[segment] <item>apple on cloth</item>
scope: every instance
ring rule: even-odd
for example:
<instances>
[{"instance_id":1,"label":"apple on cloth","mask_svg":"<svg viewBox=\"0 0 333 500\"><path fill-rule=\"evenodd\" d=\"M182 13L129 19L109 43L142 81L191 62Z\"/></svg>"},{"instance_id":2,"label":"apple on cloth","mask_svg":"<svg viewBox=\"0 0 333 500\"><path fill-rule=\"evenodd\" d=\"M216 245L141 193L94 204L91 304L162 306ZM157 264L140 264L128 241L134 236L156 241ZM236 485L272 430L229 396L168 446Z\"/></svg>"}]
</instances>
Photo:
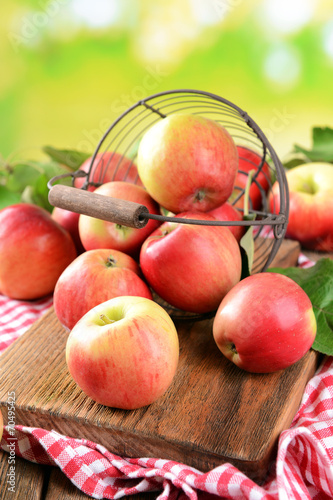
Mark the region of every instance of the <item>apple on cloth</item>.
<instances>
[{"instance_id":1,"label":"apple on cloth","mask_svg":"<svg viewBox=\"0 0 333 500\"><path fill-rule=\"evenodd\" d=\"M53 298L55 312L60 322L67 330L71 330L81 317L91 309L100 303L120 295L133 296L141 296L152 300L152 295L147 285L143 280L138 263L130 256L120 251L107 249L94 249L81 254L66 268L60 276L55 286Z\"/></svg>"},{"instance_id":2,"label":"apple on cloth","mask_svg":"<svg viewBox=\"0 0 333 500\"><path fill-rule=\"evenodd\" d=\"M204 313L213 311L217 308L225 294L240 280L242 263L239 245L234 236L227 227L206 225L190 224L166 221L149 236L142 245L140 255L140 263L143 274L151 287L160 297L171 305L181 310L196 313ZM193 219L205 221L217 220L212 216L204 213L186 212L175 217L178 218Z\"/></svg>"},{"instance_id":3,"label":"apple on cloth","mask_svg":"<svg viewBox=\"0 0 333 500\"><path fill-rule=\"evenodd\" d=\"M141 140L138 151L137 164L140 178L148 192L161 206L174 213L179 213L187 211L208 211L227 201L233 189L238 167L238 156L236 146L231 136L225 128L215 121L197 115L185 114L173 114L162 119L149 128Z\"/></svg>"},{"instance_id":4,"label":"apple on cloth","mask_svg":"<svg viewBox=\"0 0 333 500\"><path fill-rule=\"evenodd\" d=\"M333 252L333 164L329 163L314 162L300 165L287 171L286 175L289 188L289 219L285 237L299 241L302 247L311 250L329 252ZM277 182L273 185L270 197L270 206L277 214L279 210L279 186Z\"/></svg>"},{"instance_id":5,"label":"apple on cloth","mask_svg":"<svg viewBox=\"0 0 333 500\"><path fill-rule=\"evenodd\" d=\"M213 336L218 348L231 361L239 367L247 371L257 373L268 373L284 369L300 360L311 347L315 339L317 329L316 320L311 302L308 296L298 284L288 277L281 274L270 272L264 272L247 277L234 286L221 302L213 322Z\"/></svg>"},{"instance_id":6,"label":"apple on cloth","mask_svg":"<svg viewBox=\"0 0 333 500\"><path fill-rule=\"evenodd\" d=\"M134 257L138 256L142 243L148 236L152 232L160 225L160 221L150 219L144 227L140 228L129 227L106 221L85 215L80 215L79 220L79 232L82 243L85 249L88 250L99 248L107 248L119 250ZM146 206L150 214L160 215L160 207L151 197L143 187L123 181L114 181L103 184L95 190L95 193L101 195L133 202Z\"/></svg>"},{"instance_id":7,"label":"apple on cloth","mask_svg":"<svg viewBox=\"0 0 333 500\"><path fill-rule=\"evenodd\" d=\"M26 300L32 300L41 298L53 292L56 283L60 275L64 270L78 255L73 241L69 233L52 218L50 213L38 206L26 203L20 203L3 208L0 212L0 293L13 299Z\"/></svg>"},{"instance_id":8,"label":"apple on cloth","mask_svg":"<svg viewBox=\"0 0 333 500\"><path fill-rule=\"evenodd\" d=\"M96 402L107 406L129 410L149 405L162 396L169 387L177 370L179 355L179 344L177 331L169 314L156 302L142 297L120 296L99 304L84 315L70 332L66 347L66 361L70 374L84 393Z\"/></svg>"}]
</instances>

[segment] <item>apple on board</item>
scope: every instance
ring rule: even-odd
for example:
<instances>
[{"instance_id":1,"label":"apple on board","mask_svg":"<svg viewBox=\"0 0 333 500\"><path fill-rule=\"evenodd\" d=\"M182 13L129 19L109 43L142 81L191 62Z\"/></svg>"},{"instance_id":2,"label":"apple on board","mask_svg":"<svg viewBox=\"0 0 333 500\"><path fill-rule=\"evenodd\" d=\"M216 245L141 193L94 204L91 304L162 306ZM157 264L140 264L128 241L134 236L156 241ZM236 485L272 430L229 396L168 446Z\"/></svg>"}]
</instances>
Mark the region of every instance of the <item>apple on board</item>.
<instances>
[{"instance_id":1,"label":"apple on board","mask_svg":"<svg viewBox=\"0 0 333 500\"><path fill-rule=\"evenodd\" d=\"M152 300L152 294L144 281L138 264L132 257L117 250L103 249L96 249L82 253L63 271L56 284L54 292L54 310L61 324L67 329L71 330L80 318L93 307L114 297L123 295L130 296L141 296Z\"/></svg>"},{"instance_id":2,"label":"apple on board","mask_svg":"<svg viewBox=\"0 0 333 500\"><path fill-rule=\"evenodd\" d=\"M229 203L226 202L214 209L207 212L218 220L223 221L243 221L243 214L235 207ZM228 225L227 227L233 234L238 242L240 241L246 230L246 226L236 225Z\"/></svg>"},{"instance_id":3,"label":"apple on board","mask_svg":"<svg viewBox=\"0 0 333 500\"><path fill-rule=\"evenodd\" d=\"M75 212L70 211L59 207L54 207L51 214L53 219L65 229L69 232L73 240L78 254L82 253L85 250L82 244L79 234L78 223L80 214Z\"/></svg>"},{"instance_id":4,"label":"apple on board","mask_svg":"<svg viewBox=\"0 0 333 500\"><path fill-rule=\"evenodd\" d=\"M333 165L329 163L314 162L301 165L291 169L286 172L287 181L289 189L289 219L285 237L299 241L303 247L312 250L328 252L333 252ZM273 186L269 201L271 211L273 210L278 214L280 207L280 191L277 181Z\"/></svg>"},{"instance_id":5,"label":"apple on board","mask_svg":"<svg viewBox=\"0 0 333 500\"><path fill-rule=\"evenodd\" d=\"M159 226L160 222L151 219L143 228L134 228L98 219L84 215L80 215L79 222L79 232L82 243L85 249L88 250L99 248L109 248L116 249L135 257L139 254L141 245L148 235ZM145 205L148 209L149 213L160 215L160 209L158 204L151 197L143 187L125 182L121 181L115 181L106 183L97 188L94 192L97 194L130 201Z\"/></svg>"},{"instance_id":6,"label":"apple on board","mask_svg":"<svg viewBox=\"0 0 333 500\"><path fill-rule=\"evenodd\" d=\"M235 182L235 186L240 189L235 189L229 199L230 203L238 196L241 190L245 189L248 179L248 175L251 170L255 170L254 175L258 171L258 167L261 165L262 157L254 151L244 146L237 146L237 148L239 159L238 171ZM255 181L252 181L249 191L249 196L252 209L257 210L261 209L263 202L263 198L268 191L270 186L270 181L271 177L270 168L267 162L265 162L260 171L255 177ZM244 195L234 203L234 206L239 208L244 209Z\"/></svg>"},{"instance_id":7,"label":"apple on board","mask_svg":"<svg viewBox=\"0 0 333 500\"><path fill-rule=\"evenodd\" d=\"M213 324L213 335L217 346L224 355L237 366L249 372L266 373L282 370L295 363L303 357L313 344L316 334L316 321L311 302L308 296L298 284L288 277L276 273L266 272L247 277L238 283L223 299L217 311Z\"/></svg>"},{"instance_id":8,"label":"apple on board","mask_svg":"<svg viewBox=\"0 0 333 500\"><path fill-rule=\"evenodd\" d=\"M0 293L13 299L24 300L31 300L40 298L53 292L56 283L60 275L64 270L78 255L73 241L69 233L52 218L50 213L35 204L20 203L5 208L0 211Z\"/></svg>"},{"instance_id":9,"label":"apple on board","mask_svg":"<svg viewBox=\"0 0 333 500\"><path fill-rule=\"evenodd\" d=\"M185 311L197 313L204 313L216 310L225 294L241 279L241 255L239 245L231 231L225 227L206 225L190 224L166 221L148 237L141 247L140 258L141 269L147 281L154 291L164 300L174 307ZM187 212L176 216L206 221L217 220L209 214Z\"/></svg>"},{"instance_id":10,"label":"apple on board","mask_svg":"<svg viewBox=\"0 0 333 500\"><path fill-rule=\"evenodd\" d=\"M89 177L89 181L98 184L114 181L124 181L135 184L142 185L142 183L139 177L136 164L128 158L118 153L110 151L107 151L103 153L97 153L90 172L92 157L89 158L81 165L80 170L87 173L90 171ZM75 187L79 188L83 186L86 180L86 177L77 177L75 180ZM97 187L91 184L88 188L89 191L94 191Z\"/></svg>"},{"instance_id":11,"label":"apple on board","mask_svg":"<svg viewBox=\"0 0 333 500\"><path fill-rule=\"evenodd\" d=\"M174 213L179 213L192 210L205 212L218 206L227 201L233 189L238 167L238 156L236 146L231 136L225 128L215 121L197 115L185 114L173 114L154 124L144 135L139 145L137 161L139 175L146 189L157 202L166 209Z\"/></svg>"},{"instance_id":12,"label":"apple on board","mask_svg":"<svg viewBox=\"0 0 333 500\"><path fill-rule=\"evenodd\" d=\"M177 370L179 355L179 344L177 331L171 318L165 310L155 302L146 298L122 296L110 300L98 305L82 317L69 334L66 347L66 360L69 371L75 381L84 393L98 403L112 407L131 410L149 405L163 395L169 387Z\"/></svg>"}]
</instances>

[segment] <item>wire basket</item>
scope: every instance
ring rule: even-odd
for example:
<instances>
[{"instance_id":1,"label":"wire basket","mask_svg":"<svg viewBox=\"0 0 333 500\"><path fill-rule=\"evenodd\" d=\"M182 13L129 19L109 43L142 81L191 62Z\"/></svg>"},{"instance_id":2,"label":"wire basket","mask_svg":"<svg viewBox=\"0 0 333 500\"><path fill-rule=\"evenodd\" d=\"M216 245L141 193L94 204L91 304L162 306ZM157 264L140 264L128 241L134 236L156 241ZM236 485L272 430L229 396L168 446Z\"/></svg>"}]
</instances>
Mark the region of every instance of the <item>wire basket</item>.
<instances>
[{"instance_id":1,"label":"wire basket","mask_svg":"<svg viewBox=\"0 0 333 500\"><path fill-rule=\"evenodd\" d=\"M288 219L289 203L287 182L283 167L274 149L258 125L240 107L217 95L203 91L182 89L167 91L152 95L136 103L119 116L104 133L91 159L89 168L53 178L49 183L50 192L49 197L51 204L73 211L141 228L152 218L163 221L174 220L180 223L195 224L207 224L207 221L192 219L175 219L171 216L150 214L147 210L139 210L130 216L133 220L114 220L114 214L107 207L102 215L94 212L89 196L89 190L105 182L109 161L118 161L112 177L106 180L128 180L133 174L139 143L145 132L157 122L174 113L184 113L201 116L216 121L229 132L239 150L240 165L239 173L246 177L250 170L254 171L251 187L254 186L260 198L260 205L252 206L250 198L249 213L255 214L255 220L227 221L212 221L211 224L225 226L235 225L254 226L255 251L251 273L258 273L266 270L274 258L280 246L286 231ZM278 213L275 207L270 211L268 200L269 194L275 181L279 184L280 200ZM242 211L244 191L244 184L238 186L236 181L233 198L228 201ZM72 186L77 187L61 192L62 186L56 183L67 175L72 176ZM248 158L248 149L256 154L256 161ZM78 204L78 191L86 194ZM131 182L141 183L136 173L136 179L131 178ZM262 180L264 175L265 180L264 187ZM100 167L96 169L98 162Z\"/></svg>"}]
</instances>

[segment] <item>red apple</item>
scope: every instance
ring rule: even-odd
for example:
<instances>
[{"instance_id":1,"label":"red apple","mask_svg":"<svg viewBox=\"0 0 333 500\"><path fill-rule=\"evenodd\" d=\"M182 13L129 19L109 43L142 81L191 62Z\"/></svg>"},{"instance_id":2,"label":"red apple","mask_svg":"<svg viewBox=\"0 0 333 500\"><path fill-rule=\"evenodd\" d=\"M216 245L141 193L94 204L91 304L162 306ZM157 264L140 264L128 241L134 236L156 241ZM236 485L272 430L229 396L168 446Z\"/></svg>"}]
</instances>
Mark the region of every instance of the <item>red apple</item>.
<instances>
[{"instance_id":1,"label":"red apple","mask_svg":"<svg viewBox=\"0 0 333 500\"><path fill-rule=\"evenodd\" d=\"M107 406L129 410L149 405L163 395L171 384L177 369L179 354L179 345L177 331L170 317L164 309L153 301L145 298L121 296L107 301L90 310L75 326L69 335L66 348L66 361L72 377L85 394L96 402Z\"/></svg>"},{"instance_id":2,"label":"red apple","mask_svg":"<svg viewBox=\"0 0 333 500\"><path fill-rule=\"evenodd\" d=\"M98 184L114 181L124 181L135 184L142 185L142 183L138 175L137 166L133 161L118 153L107 151L103 153L97 153L89 177L89 181ZM90 157L81 165L80 170L89 173L92 157ZM84 177L77 177L75 180L75 187L81 188L87 179ZM94 191L97 187L92 185L87 189L90 191Z\"/></svg>"},{"instance_id":3,"label":"red apple","mask_svg":"<svg viewBox=\"0 0 333 500\"><path fill-rule=\"evenodd\" d=\"M289 219L285 237L299 241L303 247L312 250L328 252L333 252L333 165L329 163L308 163L296 167L286 172L287 181L289 189ZM278 183L274 183L270 197L270 209L275 213L279 213L280 207L280 191Z\"/></svg>"},{"instance_id":4,"label":"red apple","mask_svg":"<svg viewBox=\"0 0 333 500\"><path fill-rule=\"evenodd\" d=\"M148 237L142 246L140 256L141 268L147 281L159 296L171 305L179 309L191 312L203 313L215 310L226 293L239 281L241 274L241 257L239 245L230 230L225 227L218 226L183 224L169 221L164 223ZM176 216L207 221L215 219L206 214L189 212Z\"/></svg>"},{"instance_id":5,"label":"red apple","mask_svg":"<svg viewBox=\"0 0 333 500\"><path fill-rule=\"evenodd\" d=\"M239 161L238 171L234 185L241 189L245 189L248 179L248 175L251 170L255 170L254 176L255 176L255 182L253 179L249 192L249 196L251 203L251 208L255 210L260 210L262 207L264 195L268 192L270 185L270 179L271 177L270 168L267 162L264 163L258 175L255 175L261 163L262 159L260 155L248 148L240 146L237 146ZM235 188L229 200L231 203L239 195L240 190ZM244 197L242 196L234 205L239 208L244 209Z\"/></svg>"},{"instance_id":6,"label":"red apple","mask_svg":"<svg viewBox=\"0 0 333 500\"><path fill-rule=\"evenodd\" d=\"M132 257L116 250L102 249L96 249L82 253L66 268L57 281L54 292L54 306L55 312L61 324L66 328L70 330L84 314L97 305L114 297L125 295L130 296L140 296L152 299L151 291L142 279L139 267Z\"/></svg>"},{"instance_id":7,"label":"red apple","mask_svg":"<svg viewBox=\"0 0 333 500\"><path fill-rule=\"evenodd\" d=\"M50 213L38 206L24 203L20 203L5 208L0 211L0 293L14 299L25 300L31 300L40 298L53 292L56 283L60 275L64 270L75 258L77 254L73 240L66 230L53 220Z\"/></svg>"},{"instance_id":8,"label":"red apple","mask_svg":"<svg viewBox=\"0 0 333 500\"><path fill-rule=\"evenodd\" d=\"M78 222L80 214L67 210L58 207L54 207L52 214L52 218L59 224L68 231L72 238L76 247L77 253L80 254L85 250L83 246L79 235Z\"/></svg>"},{"instance_id":9,"label":"red apple","mask_svg":"<svg viewBox=\"0 0 333 500\"><path fill-rule=\"evenodd\" d=\"M232 138L225 128L216 122L197 115L181 114L173 114L161 120L152 126L143 137L139 145L137 161L139 175L146 189L157 202L166 209L174 213L178 213L191 210L204 212L214 208L223 203L228 199L232 192L237 172L238 164L237 150Z\"/></svg>"},{"instance_id":10,"label":"red apple","mask_svg":"<svg viewBox=\"0 0 333 500\"><path fill-rule=\"evenodd\" d=\"M218 347L225 356L240 368L250 372L265 373L277 371L288 367L302 358L312 345L316 334L316 322L311 302L307 295L298 284L289 278L280 274L268 272L253 275L242 280L225 296L220 305L213 322L213 336Z\"/></svg>"},{"instance_id":11,"label":"red apple","mask_svg":"<svg viewBox=\"0 0 333 500\"><path fill-rule=\"evenodd\" d=\"M85 215L81 215L79 219L79 232L82 243L85 249L88 250L99 248L109 248L116 249L133 256L137 256L142 243L153 230L157 228L160 222L150 219L144 228L133 228L94 218ZM158 205L150 196L144 188L133 184L119 181L114 181L102 185L94 191L95 193L106 196L135 202L146 206L151 214L160 214L160 210Z\"/></svg>"},{"instance_id":12,"label":"red apple","mask_svg":"<svg viewBox=\"0 0 333 500\"><path fill-rule=\"evenodd\" d=\"M243 215L234 206L227 202L214 209L207 213L214 217L218 220L223 221L243 221ZM229 225L228 224L227 228L232 232L235 237L237 241L240 241L245 232L246 228L245 226Z\"/></svg>"}]
</instances>

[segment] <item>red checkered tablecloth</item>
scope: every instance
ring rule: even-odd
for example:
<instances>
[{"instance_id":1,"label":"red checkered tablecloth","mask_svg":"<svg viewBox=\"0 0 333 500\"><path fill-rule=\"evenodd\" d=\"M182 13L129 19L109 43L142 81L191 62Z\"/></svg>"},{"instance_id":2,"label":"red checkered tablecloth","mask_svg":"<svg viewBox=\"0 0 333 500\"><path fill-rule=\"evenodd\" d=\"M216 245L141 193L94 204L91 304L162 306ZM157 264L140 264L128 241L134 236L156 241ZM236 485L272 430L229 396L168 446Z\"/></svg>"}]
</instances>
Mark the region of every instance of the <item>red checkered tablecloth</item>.
<instances>
[{"instance_id":1,"label":"red checkered tablecloth","mask_svg":"<svg viewBox=\"0 0 333 500\"><path fill-rule=\"evenodd\" d=\"M58 466L69 479L82 491L93 498L100 499L115 499L140 492L155 491L159 499L191 498L189 499L216 497L239 500L282 500L305 499L322 500L333 498L333 359L327 356L314 376L307 384L300 407L289 429L280 434L275 466L265 484L259 486L230 464L222 464L206 474L186 465L158 457L154 458L130 458L116 456L98 443L64 436L54 431L15 425L5 427L1 445L2 449L33 462ZM52 296L36 302L24 302L10 300L0 295L0 352L2 352L52 305ZM304 267L312 265L305 257L301 256L299 264Z\"/></svg>"}]
</instances>

